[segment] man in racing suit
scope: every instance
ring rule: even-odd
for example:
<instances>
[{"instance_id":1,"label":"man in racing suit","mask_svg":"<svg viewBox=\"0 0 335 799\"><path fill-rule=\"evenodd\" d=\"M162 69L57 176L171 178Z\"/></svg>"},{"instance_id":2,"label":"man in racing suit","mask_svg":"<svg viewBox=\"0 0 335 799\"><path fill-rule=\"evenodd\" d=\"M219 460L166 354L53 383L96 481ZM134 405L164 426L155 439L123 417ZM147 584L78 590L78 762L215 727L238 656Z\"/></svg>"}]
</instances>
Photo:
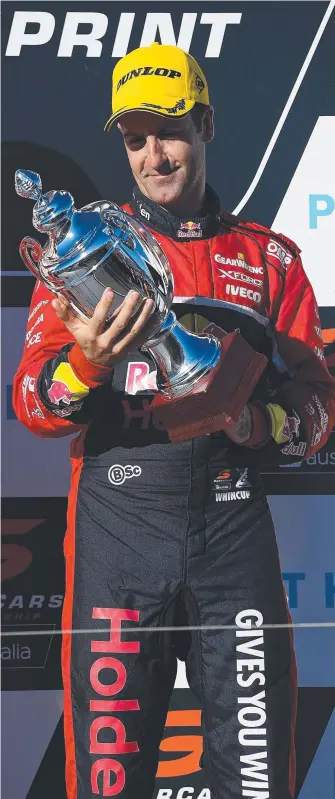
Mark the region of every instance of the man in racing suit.
<instances>
[{"instance_id":1,"label":"man in racing suit","mask_svg":"<svg viewBox=\"0 0 335 799\"><path fill-rule=\"evenodd\" d=\"M201 760L213 799L236 799L241 796L286 799L295 795L294 731L296 708L295 658L273 524L258 471L259 464L288 463L309 457L325 444L334 423L334 383L325 365L318 313L313 291L303 270L298 247L283 235L220 210L219 198L205 182L204 144L213 137L213 118L205 77L196 61L175 47L156 45L129 53L114 70L113 113L107 128L117 119L137 185L127 211L149 227L169 259L174 278L174 311L181 322L199 335L210 322L227 332L238 330L255 349L268 357L268 365L238 424L221 432L174 444L153 419L150 406L156 387L153 361L140 348L152 306L146 301L129 333L129 323L138 295L129 294L107 331L103 325L114 294L106 290L90 323L74 318L67 303L37 283L32 300L26 344L14 385L14 405L18 418L38 436L54 437L80 433L72 442L72 477L65 544L66 590L63 620L64 630L88 630L85 634L64 635L62 662L65 697L66 774L68 799L90 799L95 795L147 799L153 794L160 742L175 678L177 657L185 661L189 684L201 703L204 752Z\"/></svg>"}]
</instances>

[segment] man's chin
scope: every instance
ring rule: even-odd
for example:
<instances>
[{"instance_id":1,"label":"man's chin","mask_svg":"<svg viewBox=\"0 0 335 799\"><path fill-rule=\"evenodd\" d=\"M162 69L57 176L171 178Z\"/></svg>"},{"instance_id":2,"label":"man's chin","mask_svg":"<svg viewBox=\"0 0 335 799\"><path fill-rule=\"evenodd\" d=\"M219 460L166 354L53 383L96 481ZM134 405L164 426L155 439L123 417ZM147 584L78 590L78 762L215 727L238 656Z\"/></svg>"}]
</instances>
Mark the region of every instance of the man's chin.
<instances>
[{"instance_id":1,"label":"man's chin","mask_svg":"<svg viewBox=\"0 0 335 799\"><path fill-rule=\"evenodd\" d=\"M160 205L166 206L173 205L179 200L182 193L182 187L179 185L171 185L174 183L169 176L165 177L153 178L149 179L146 185L146 191L151 200Z\"/></svg>"}]
</instances>

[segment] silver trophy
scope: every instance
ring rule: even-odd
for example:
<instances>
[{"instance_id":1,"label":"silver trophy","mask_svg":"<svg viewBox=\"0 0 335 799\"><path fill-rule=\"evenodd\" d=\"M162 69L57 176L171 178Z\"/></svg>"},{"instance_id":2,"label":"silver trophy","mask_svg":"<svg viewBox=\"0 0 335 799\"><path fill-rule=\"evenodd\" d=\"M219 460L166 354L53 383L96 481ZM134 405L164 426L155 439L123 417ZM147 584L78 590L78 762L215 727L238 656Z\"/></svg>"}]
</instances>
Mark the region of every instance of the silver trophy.
<instances>
[{"instance_id":1,"label":"silver trophy","mask_svg":"<svg viewBox=\"0 0 335 799\"><path fill-rule=\"evenodd\" d=\"M130 290L136 290L140 295L137 311L144 298L153 299L154 304L149 325L148 340L142 349L148 352L157 366L157 390L168 399L175 399L192 393L199 382L206 378L220 360L221 342L212 335L198 336L189 332L177 322L175 314L171 309L173 298L173 278L166 255L148 229L114 203L106 201L94 202L78 210L74 206L74 199L70 193L61 189L43 194L40 176L33 171L17 170L15 174L15 189L20 196L35 200L32 219L35 228L49 237L43 247L34 239L27 237L20 242L20 254L24 263L51 291L68 299L76 314L90 319L106 287L113 288L114 301L109 314L109 321Z\"/></svg>"}]
</instances>

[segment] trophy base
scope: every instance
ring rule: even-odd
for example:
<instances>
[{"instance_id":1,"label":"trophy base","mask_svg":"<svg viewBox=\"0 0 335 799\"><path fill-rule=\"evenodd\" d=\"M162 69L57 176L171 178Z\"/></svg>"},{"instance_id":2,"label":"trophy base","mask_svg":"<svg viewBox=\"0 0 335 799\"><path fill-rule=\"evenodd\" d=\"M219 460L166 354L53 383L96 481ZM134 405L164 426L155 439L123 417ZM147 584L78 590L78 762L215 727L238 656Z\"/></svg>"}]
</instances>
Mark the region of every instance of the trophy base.
<instances>
[{"instance_id":1,"label":"trophy base","mask_svg":"<svg viewBox=\"0 0 335 799\"><path fill-rule=\"evenodd\" d=\"M198 437L222 430L227 423L227 416L234 423L238 421L243 409L248 401L267 364L267 357L256 352L237 331L224 335L220 328L211 326L202 332L211 332L221 340L221 355L217 366L207 375L195 384L191 392L186 396L169 400L160 394L156 395L151 405L154 422L165 428L168 432L171 441L176 442Z\"/></svg>"}]
</instances>

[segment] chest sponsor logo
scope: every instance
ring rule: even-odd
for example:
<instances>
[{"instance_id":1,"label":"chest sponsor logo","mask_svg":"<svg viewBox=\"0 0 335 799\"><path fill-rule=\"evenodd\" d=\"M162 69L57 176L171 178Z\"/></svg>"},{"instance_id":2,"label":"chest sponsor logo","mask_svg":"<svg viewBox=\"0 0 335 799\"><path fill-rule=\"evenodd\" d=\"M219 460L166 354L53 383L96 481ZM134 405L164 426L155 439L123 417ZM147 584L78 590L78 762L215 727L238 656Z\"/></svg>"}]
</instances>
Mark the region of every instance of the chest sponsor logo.
<instances>
[{"instance_id":1,"label":"chest sponsor logo","mask_svg":"<svg viewBox=\"0 0 335 799\"><path fill-rule=\"evenodd\" d=\"M230 469L226 469L221 472L214 480L214 489L217 491L229 491L232 487L232 473Z\"/></svg>"},{"instance_id":2,"label":"chest sponsor logo","mask_svg":"<svg viewBox=\"0 0 335 799\"><path fill-rule=\"evenodd\" d=\"M140 214L146 219L149 221L150 219L150 214L143 206L141 202L139 205L140 210Z\"/></svg>"},{"instance_id":3,"label":"chest sponsor logo","mask_svg":"<svg viewBox=\"0 0 335 799\"><path fill-rule=\"evenodd\" d=\"M276 241L271 239L268 243L266 253L271 256L275 258L280 262L284 269L285 269L291 264L293 260L293 256Z\"/></svg>"},{"instance_id":4,"label":"chest sponsor logo","mask_svg":"<svg viewBox=\"0 0 335 799\"><path fill-rule=\"evenodd\" d=\"M214 259L216 262L221 264L225 266L229 266L238 267L244 269L253 274L260 275L264 275L264 270L262 266L254 266L250 265L245 261L245 257L243 253L237 253L237 258L227 258L219 254L215 254Z\"/></svg>"},{"instance_id":5,"label":"chest sponsor logo","mask_svg":"<svg viewBox=\"0 0 335 799\"><path fill-rule=\"evenodd\" d=\"M130 479L134 477L138 477L141 475L142 471L141 467L137 465L128 465L124 466L119 464L114 464L116 465L111 466L108 472L108 478L111 483L118 486L123 484L126 479Z\"/></svg>"},{"instance_id":6,"label":"chest sponsor logo","mask_svg":"<svg viewBox=\"0 0 335 799\"><path fill-rule=\"evenodd\" d=\"M214 479L214 490L218 492L230 492L233 494L240 494L236 497L231 496L231 498L243 499L249 497L241 496L240 489L244 489L251 488L251 484L248 478L248 467L244 468L234 468L233 470L228 468L219 473ZM233 484L238 491L236 492L231 492ZM250 497L250 492L248 492L248 493ZM221 499L220 501L225 501Z\"/></svg>"},{"instance_id":7,"label":"chest sponsor logo","mask_svg":"<svg viewBox=\"0 0 335 799\"><path fill-rule=\"evenodd\" d=\"M257 287L263 287L263 281L259 279L251 277L251 276L246 274L242 272L236 272L232 270L226 270L219 268L220 275L218 276L223 278L226 277L230 279L247 283L253 285Z\"/></svg>"},{"instance_id":8,"label":"chest sponsor logo","mask_svg":"<svg viewBox=\"0 0 335 799\"><path fill-rule=\"evenodd\" d=\"M153 393L157 391L157 371L150 371L149 363L143 362L133 362L128 364L125 386L125 393L132 395L149 391Z\"/></svg>"},{"instance_id":9,"label":"chest sponsor logo","mask_svg":"<svg viewBox=\"0 0 335 799\"><path fill-rule=\"evenodd\" d=\"M200 223L195 222L191 221L181 223L179 230L177 232L177 238L202 238L202 231Z\"/></svg>"},{"instance_id":10,"label":"chest sponsor logo","mask_svg":"<svg viewBox=\"0 0 335 799\"><path fill-rule=\"evenodd\" d=\"M224 502L249 499L250 497L250 490L239 490L237 491L233 491L217 492L215 496L216 502Z\"/></svg>"},{"instance_id":11,"label":"chest sponsor logo","mask_svg":"<svg viewBox=\"0 0 335 799\"><path fill-rule=\"evenodd\" d=\"M242 286L237 286L229 284L225 285L226 294L233 296L238 296L249 300L258 304L261 302L262 298L260 292L257 292Z\"/></svg>"},{"instance_id":12,"label":"chest sponsor logo","mask_svg":"<svg viewBox=\"0 0 335 799\"><path fill-rule=\"evenodd\" d=\"M244 468L246 469L237 469L239 476L236 482L236 488L242 488L251 487L251 484L248 479L248 467Z\"/></svg>"}]
</instances>

